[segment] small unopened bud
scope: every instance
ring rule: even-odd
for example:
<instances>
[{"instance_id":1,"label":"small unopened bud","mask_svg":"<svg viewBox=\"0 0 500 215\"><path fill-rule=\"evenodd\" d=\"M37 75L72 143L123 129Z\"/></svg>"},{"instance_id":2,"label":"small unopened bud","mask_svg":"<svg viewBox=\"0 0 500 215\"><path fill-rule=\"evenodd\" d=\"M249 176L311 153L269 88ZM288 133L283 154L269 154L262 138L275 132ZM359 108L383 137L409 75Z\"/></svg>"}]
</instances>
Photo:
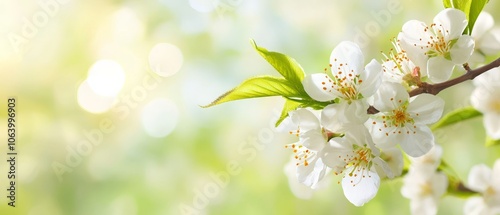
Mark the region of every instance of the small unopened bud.
<instances>
[{"instance_id":1,"label":"small unopened bud","mask_svg":"<svg viewBox=\"0 0 500 215\"><path fill-rule=\"evenodd\" d=\"M420 78L420 69L417 65L414 69L413 67L412 75L413 77L417 77Z\"/></svg>"}]
</instances>

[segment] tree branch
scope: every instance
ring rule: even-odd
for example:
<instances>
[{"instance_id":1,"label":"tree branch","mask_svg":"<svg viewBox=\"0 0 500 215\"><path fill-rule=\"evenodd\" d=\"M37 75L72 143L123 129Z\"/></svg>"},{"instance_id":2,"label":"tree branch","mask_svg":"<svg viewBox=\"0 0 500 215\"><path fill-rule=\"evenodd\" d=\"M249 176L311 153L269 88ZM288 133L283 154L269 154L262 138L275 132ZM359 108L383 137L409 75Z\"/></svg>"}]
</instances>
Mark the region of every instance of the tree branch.
<instances>
[{"instance_id":1,"label":"tree branch","mask_svg":"<svg viewBox=\"0 0 500 215\"><path fill-rule=\"evenodd\" d=\"M412 97L423 93L427 93L435 95L439 93L440 91L468 80L471 80L489 70L500 66L500 57L494 61L486 65L473 70L471 70L468 64L464 64L464 68L468 71L463 75L458 77L441 83L434 84L422 83L422 86L409 92L411 98Z\"/></svg>"},{"instance_id":2,"label":"tree branch","mask_svg":"<svg viewBox=\"0 0 500 215\"><path fill-rule=\"evenodd\" d=\"M471 80L489 70L500 66L500 57L490 63L481 67L472 70L467 63L463 65L466 71L464 75L458 77L441 83L434 84L430 84L426 82L422 82L419 87L409 92L410 97L425 93L436 95L443 90L455 85L459 84L468 80ZM380 112L371 106L367 109L368 114L374 114Z\"/></svg>"}]
</instances>

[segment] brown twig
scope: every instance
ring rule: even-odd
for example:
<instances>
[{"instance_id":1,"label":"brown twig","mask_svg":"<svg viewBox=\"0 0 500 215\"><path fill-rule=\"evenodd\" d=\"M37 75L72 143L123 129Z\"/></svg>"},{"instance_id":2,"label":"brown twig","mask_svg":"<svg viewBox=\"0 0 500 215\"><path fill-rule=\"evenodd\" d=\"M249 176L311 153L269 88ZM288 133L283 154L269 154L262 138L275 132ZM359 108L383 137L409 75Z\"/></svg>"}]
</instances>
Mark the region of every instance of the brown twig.
<instances>
[{"instance_id":1,"label":"brown twig","mask_svg":"<svg viewBox=\"0 0 500 215\"><path fill-rule=\"evenodd\" d=\"M481 67L472 70L467 63L463 65L466 71L464 75L458 77L444 82L435 84L430 84L423 81L419 86L419 87L409 92L410 97L425 93L436 95L443 90L455 85L459 84L468 80L471 80L489 70L500 66L500 57L490 63ZM374 108L370 106L367 111L370 114L374 114L380 112Z\"/></svg>"}]
</instances>

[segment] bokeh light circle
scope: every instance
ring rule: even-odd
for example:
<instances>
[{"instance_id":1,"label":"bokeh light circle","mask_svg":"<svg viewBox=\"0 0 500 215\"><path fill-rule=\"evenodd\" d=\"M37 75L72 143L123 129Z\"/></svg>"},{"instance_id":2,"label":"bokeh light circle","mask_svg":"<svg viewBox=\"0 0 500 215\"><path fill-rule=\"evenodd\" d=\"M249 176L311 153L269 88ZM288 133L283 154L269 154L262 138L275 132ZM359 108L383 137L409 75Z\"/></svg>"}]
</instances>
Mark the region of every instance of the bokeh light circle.
<instances>
[{"instance_id":1,"label":"bokeh light circle","mask_svg":"<svg viewBox=\"0 0 500 215\"><path fill-rule=\"evenodd\" d=\"M77 99L78 103L82 108L91 113L102 113L107 111L113 107L115 101L115 97L111 96L103 96L96 93L92 90L87 81L83 81L80 85L77 92Z\"/></svg>"},{"instance_id":2,"label":"bokeh light circle","mask_svg":"<svg viewBox=\"0 0 500 215\"><path fill-rule=\"evenodd\" d=\"M179 71L183 63L183 55L180 49L176 46L171 44L165 43L159 43L153 47L149 54L149 60L150 68L156 73L161 76L166 77L173 75Z\"/></svg>"},{"instance_id":3,"label":"bokeh light circle","mask_svg":"<svg viewBox=\"0 0 500 215\"><path fill-rule=\"evenodd\" d=\"M114 96L118 94L122 88L124 84L125 80L125 74L123 69L121 65L115 61L109 60L99 60L93 64L89 70L87 80L89 87L97 94L103 96Z\"/></svg>"},{"instance_id":4,"label":"bokeh light circle","mask_svg":"<svg viewBox=\"0 0 500 215\"><path fill-rule=\"evenodd\" d=\"M166 99L157 99L150 102L143 108L142 113L141 119L142 125L144 129L150 136L155 137L164 137L170 134L175 128L178 122L179 112L176 104Z\"/></svg>"}]
</instances>

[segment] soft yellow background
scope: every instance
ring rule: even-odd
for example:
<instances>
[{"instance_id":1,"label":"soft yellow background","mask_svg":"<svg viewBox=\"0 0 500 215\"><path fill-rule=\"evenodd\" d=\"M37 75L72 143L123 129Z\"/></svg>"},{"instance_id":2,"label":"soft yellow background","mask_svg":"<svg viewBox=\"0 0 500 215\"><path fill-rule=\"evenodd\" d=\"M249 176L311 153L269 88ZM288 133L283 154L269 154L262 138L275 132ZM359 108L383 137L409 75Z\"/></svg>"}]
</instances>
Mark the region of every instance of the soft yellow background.
<instances>
[{"instance_id":1,"label":"soft yellow background","mask_svg":"<svg viewBox=\"0 0 500 215\"><path fill-rule=\"evenodd\" d=\"M331 50L342 40L351 40L361 32L369 33L364 50L366 63L371 58L381 59L379 52L388 50L391 38L396 36L404 22L413 18L429 22L442 9L441 1L364 0L360 1L321 0L303 1L277 0L273 1L255 0L112 0L60 1L58 9L43 27L16 52L8 37L11 33L20 34L24 18L30 19L43 8L36 1L20 0L0 0L0 127L2 142L0 146L0 214L58 215L63 214L88 215L107 214L181 214L181 205L194 208L202 214L409 214L409 201L400 195L401 179L383 182L376 198L362 207L356 208L346 200L334 177L330 186L315 193L311 200L299 200L290 192L283 168L291 153L282 146L295 141L293 137L273 131L271 126L282 105L281 98L258 99L229 103L207 109L200 108L248 77L266 74L278 75L251 47L248 39L253 38L259 45L294 57L308 73L320 72L327 66ZM111 111L99 114L90 113L80 107L77 101L77 91L92 65L100 59L111 59L123 66L126 77L118 102L138 87L146 76L159 78L158 86L148 91L145 99L137 103L124 118ZM480 118L437 132L437 139L444 149L444 157L456 170L462 179L466 179L469 169L475 164L484 163L490 166L500 154L498 147L483 148L484 132ZM6 101L9 96L17 96L18 126L17 202L15 210L7 206L6 178L7 173L5 133L6 129ZM168 135L158 139L147 134L141 122L144 107L156 99L167 99L177 106L178 114L169 115L176 128ZM102 135L102 142L91 149L89 154L81 157L81 163L59 178L53 168L54 163L63 163L73 147L86 138L84 133L98 128L104 119L113 122L114 131ZM149 51L158 43L168 43L177 46L183 54L182 67L175 75L161 78L152 72L148 64ZM470 82L439 94L447 100L446 111L469 105ZM464 200L446 195L440 205L440 214L460 214ZM227 170L228 165L237 165L227 185L214 187L213 175ZM391 14L386 24L376 20L377 14L388 11L388 4L400 4L401 12ZM205 189L212 189L204 208L196 208L193 203ZM493 13L500 9L498 2L493 1L486 7L500 21L499 15ZM381 32L366 31L367 26L376 24ZM254 139L261 142L252 145Z\"/></svg>"}]
</instances>

